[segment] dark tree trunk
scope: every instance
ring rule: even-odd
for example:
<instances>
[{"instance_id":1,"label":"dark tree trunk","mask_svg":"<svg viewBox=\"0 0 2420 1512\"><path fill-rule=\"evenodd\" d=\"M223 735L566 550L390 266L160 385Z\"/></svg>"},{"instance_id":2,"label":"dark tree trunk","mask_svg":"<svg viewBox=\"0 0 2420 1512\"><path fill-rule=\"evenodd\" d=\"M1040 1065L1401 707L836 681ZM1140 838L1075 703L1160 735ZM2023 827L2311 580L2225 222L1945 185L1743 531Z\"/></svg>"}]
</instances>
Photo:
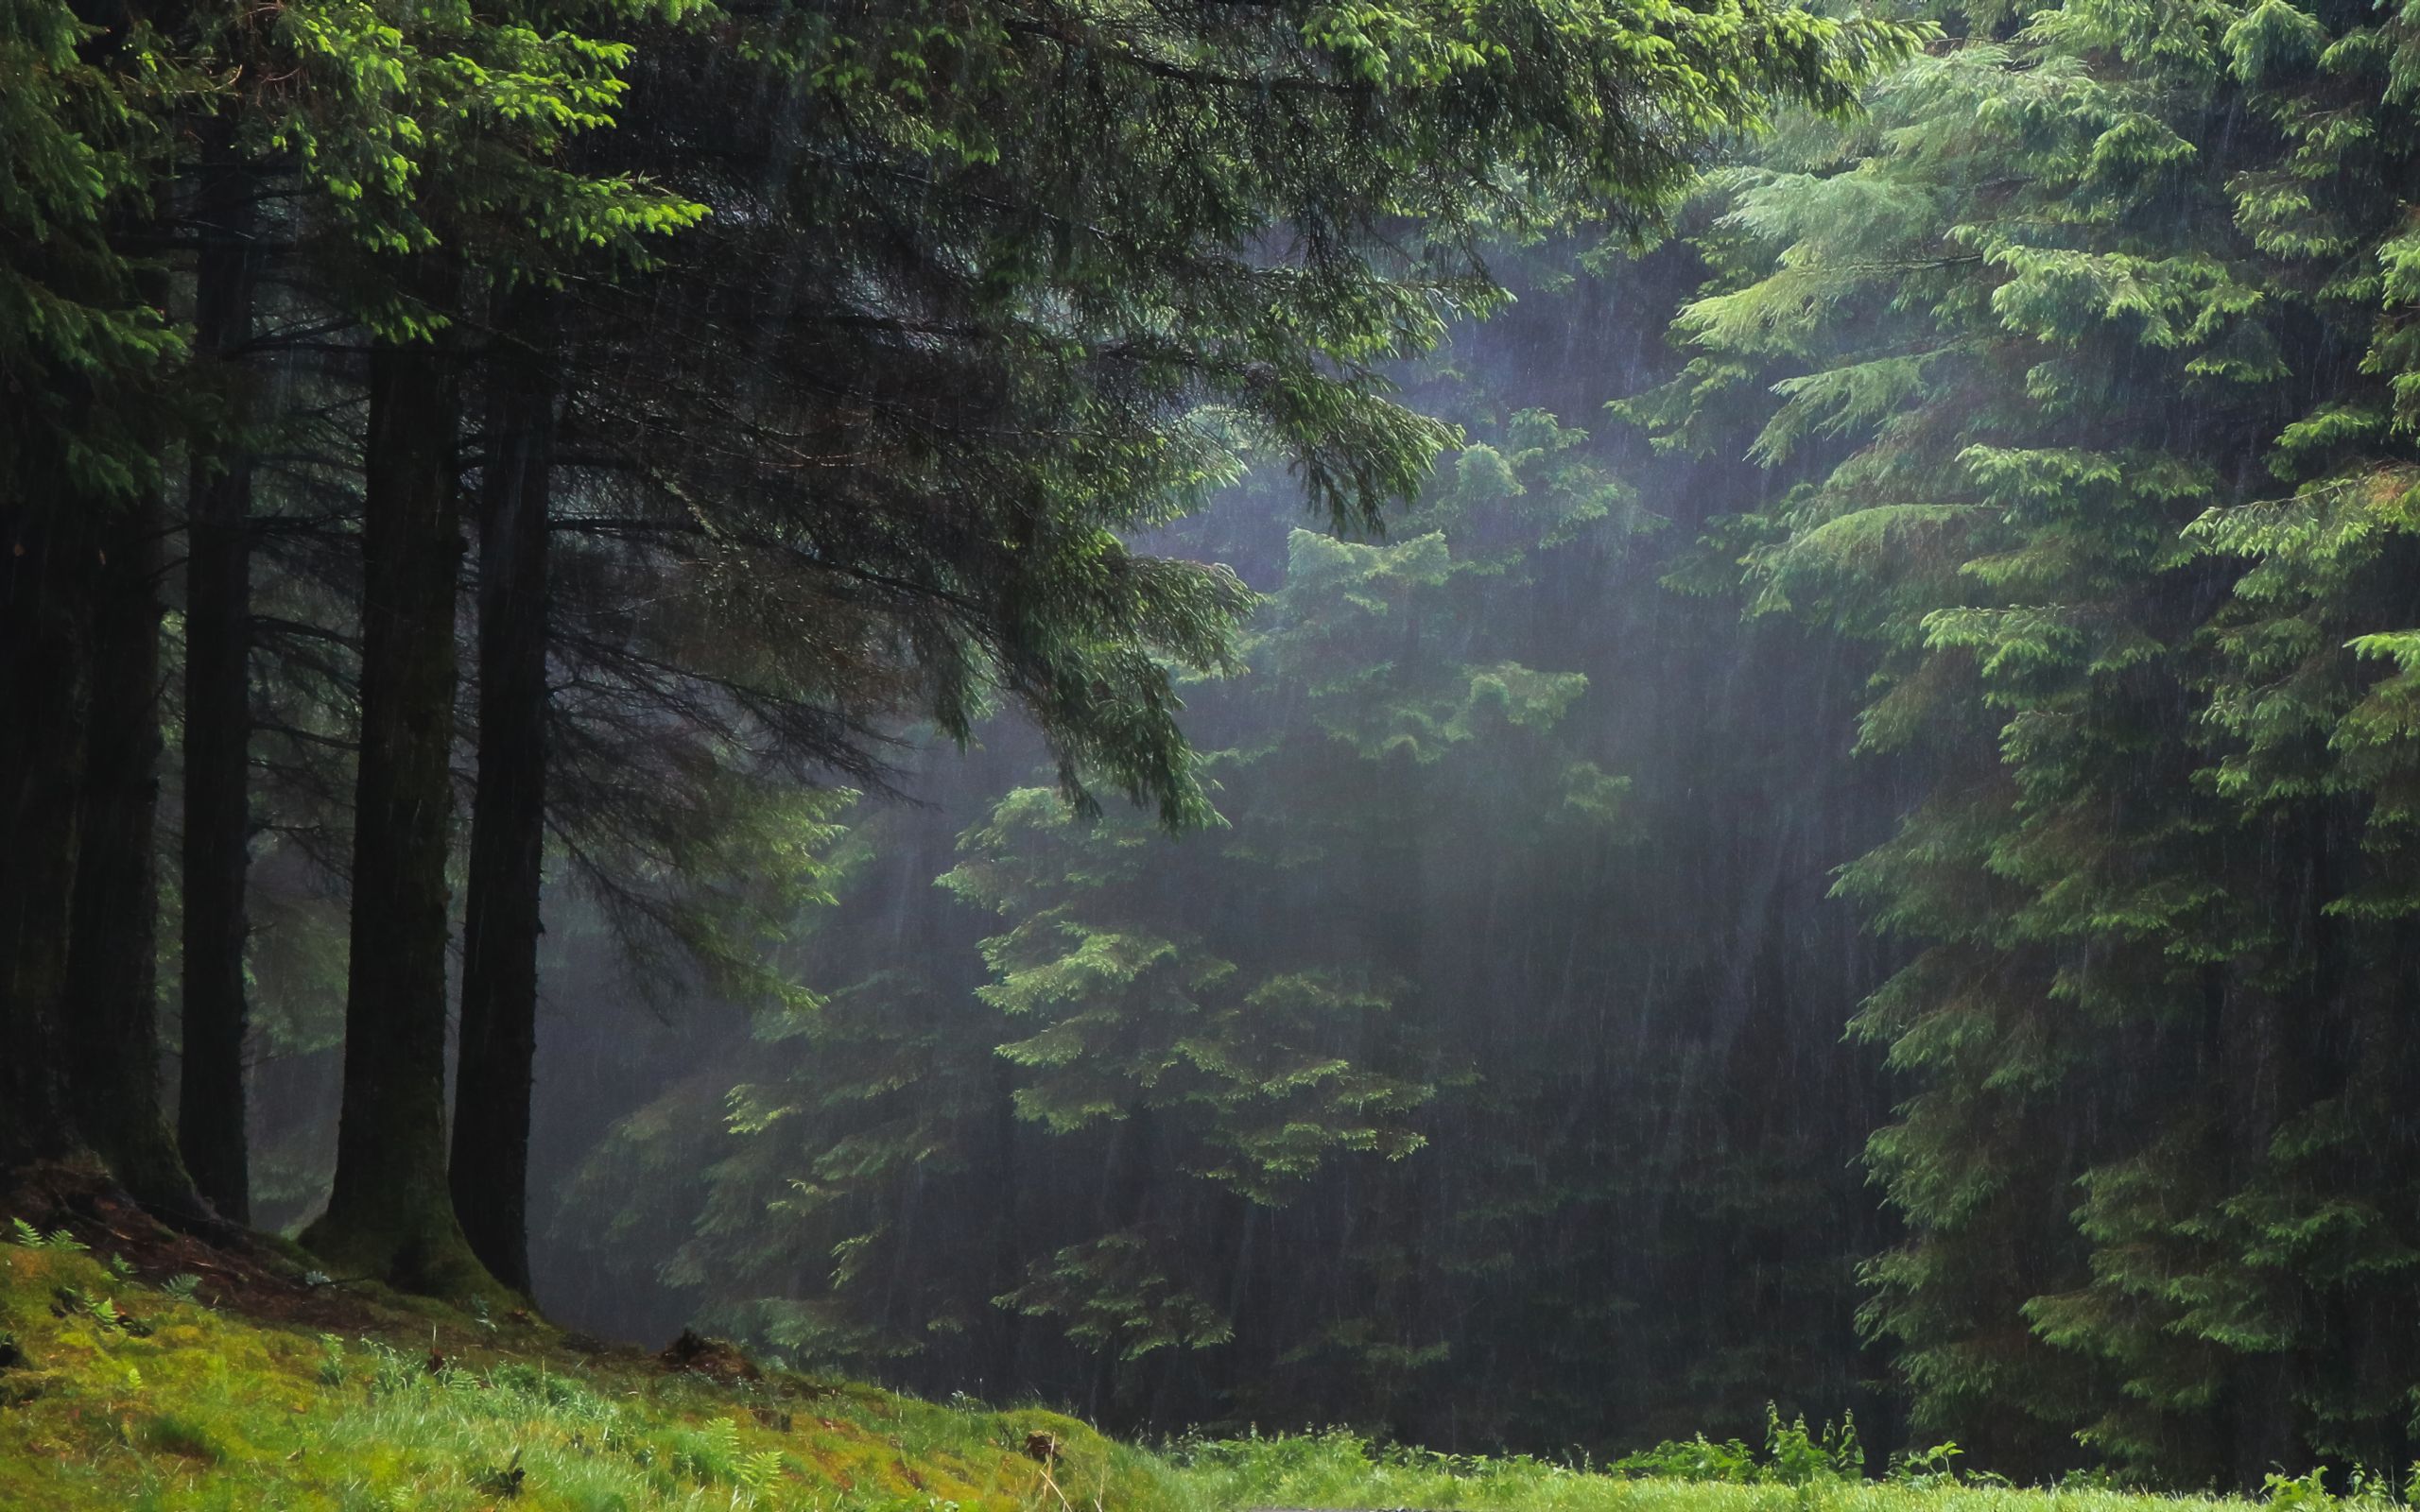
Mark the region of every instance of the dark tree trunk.
<instances>
[{"instance_id":1,"label":"dark tree trunk","mask_svg":"<svg viewBox=\"0 0 2420 1512\"><path fill-rule=\"evenodd\" d=\"M97 511L61 507L63 488L36 486L0 503L0 1168L68 1153L76 1144L63 1041L72 894L78 855L81 779L91 684L92 596L98 544L81 527Z\"/></svg>"},{"instance_id":2,"label":"dark tree trunk","mask_svg":"<svg viewBox=\"0 0 2420 1512\"><path fill-rule=\"evenodd\" d=\"M250 837L249 527L251 463L239 402L216 449L196 444L188 533L182 869L182 1039L179 1136L195 1184L224 1217L241 1224L250 1221L246 1116L246 892ZM200 241L196 285L196 349L202 361L216 364L234 390L229 367L251 335L255 253L251 176L234 152L226 128L215 126L208 141L195 214Z\"/></svg>"},{"instance_id":3,"label":"dark tree trunk","mask_svg":"<svg viewBox=\"0 0 2420 1512\"><path fill-rule=\"evenodd\" d=\"M161 1105L156 956L158 898L155 836L158 793L160 660L160 507L151 502L113 515L95 586L92 681L67 963L63 1045L81 1140L106 1161L117 1181L141 1200L163 1208L191 1210L195 1196Z\"/></svg>"},{"instance_id":4,"label":"dark tree trunk","mask_svg":"<svg viewBox=\"0 0 2420 1512\"><path fill-rule=\"evenodd\" d=\"M549 471L554 415L551 312L543 290L509 296L499 307L497 350L491 361L490 451L479 503L477 782L474 804L466 912L460 1033L450 1181L457 1211L475 1253L500 1280L527 1294L530 1289L527 1231L527 1147L530 1125L544 809Z\"/></svg>"},{"instance_id":5,"label":"dark tree trunk","mask_svg":"<svg viewBox=\"0 0 2420 1512\"><path fill-rule=\"evenodd\" d=\"M459 551L455 455L459 417L458 379L450 353L437 346L386 344L372 351L365 469L360 753L356 795L346 1030L337 1166L329 1207L303 1241L341 1269L383 1277L405 1288L451 1294L491 1285L466 1246L447 1190L445 1106L450 758L456 674L454 609Z\"/></svg>"},{"instance_id":6,"label":"dark tree trunk","mask_svg":"<svg viewBox=\"0 0 2420 1512\"><path fill-rule=\"evenodd\" d=\"M192 1203L161 1110L153 953L157 902L153 823L156 813L159 503L147 478L135 492L106 479L108 455L138 475L172 435L153 370L139 363L113 370L38 358L0 384L0 1170L30 1159L97 1153L140 1197ZM166 307L167 281L162 270L130 271L63 239L55 261L41 236L10 251L38 285L104 305ZM77 15L97 30L80 51L94 63L113 68L130 19L121 8L83 5ZM110 210L113 234L157 232L130 198Z\"/></svg>"}]
</instances>

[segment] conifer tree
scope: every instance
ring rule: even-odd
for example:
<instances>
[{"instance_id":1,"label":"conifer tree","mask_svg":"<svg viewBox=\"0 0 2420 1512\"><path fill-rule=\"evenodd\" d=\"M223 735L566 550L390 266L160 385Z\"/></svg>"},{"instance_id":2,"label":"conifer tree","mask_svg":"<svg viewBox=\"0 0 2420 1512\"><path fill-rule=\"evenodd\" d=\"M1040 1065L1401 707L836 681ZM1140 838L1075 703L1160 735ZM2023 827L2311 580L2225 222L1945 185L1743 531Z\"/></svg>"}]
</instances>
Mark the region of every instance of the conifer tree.
<instances>
[{"instance_id":1,"label":"conifer tree","mask_svg":"<svg viewBox=\"0 0 2420 1512\"><path fill-rule=\"evenodd\" d=\"M13 249L0 267L0 389L11 415L0 439L0 804L12 859L0 885L0 968L9 1054L0 1118L0 1158L12 1161L87 1148L116 1158L154 1195L169 1185L153 1072L147 954L129 963L143 978L105 977L110 952L147 946L150 686L142 681L157 618L151 573L162 454L175 435L170 378L182 347L122 232L145 215L164 149L152 108L199 88L196 79L124 15L95 21L65 4L26 3L0 14L0 71L15 82L0 95L0 220ZM105 993L81 1018L74 994ZM78 920L88 928L84 951L75 949ZM102 1022L127 1036L112 1046Z\"/></svg>"},{"instance_id":2,"label":"conifer tree","mask_svg":"<svg viewBox=\"0 0 2420 1512\"><path fill-rule=\"evenodd\" d=\"M260 409L244 356L256 333L255 303L268 239L258 203L268 180L229 102L219 112L203 124L190 217L199 245L193 273L197 385L219 387L226 404L212 445L198 445L187 490L183 617L185 662L182 741L182 805L179 1141L199 1189L229 1220L250 1221L250 1176L246 1110L248 881L253 811L250 766L251 722L252 422Z\"/></svg>"},{"instance_id":3,"label":"conifer tree","mask_svg":"<svg viewBox=\"0 0 2420 1512\"><path fill-rule=\"evenodd\" d=\"M2394 74L2398 28L2274 5L2169 9L2072 3L2014 24L1978 10L1968 41L1905 69L1876 93L1873 134L1814 141L1730 177L1714 250L1735 270L1726 286L1684 312L1679 331L1704 354L1666 403L1676 438L1707 421L1705 399L1750 379L1772 385L1754 449L1807 480L1731 538L1761 601L1873 644L1882 690L1864 713L1863 743L1921 761L1927 794L1893 840L1846 869L1841 887L1923 949L1856 1021L1906 1079L1909 1096L1870 1154L1910 1238L1870 1264L1869 1328L1893 1343L1921 1423L1982 1447L2002 1469L2043 1470L2086 1448L2146 1474L2253 1482L2272 1463L2402 1454L2397 1374L2363 1367L2355 1336L2393 1331L2407 1239L2372 1197L2405 1182L2381 1099L2402 1058L2362 1031L2398 971L2394 892L2389 791L2329 773L2337 759L2398 761L2360 713L2394 696L2364 637L2401 613L2342 579L2307 597L2319 552L2356 574L2392 540L2352 501L2395 499L2392 431L2394 192L2409 128Z\"/></svg>"},{"instance_id":4,"label":"conifer tree","mask_svg":"<svg viewBox=\"0 0 2420 1512\"><path fill-rule=\"evenodd\" d=\"M354 299L372 335L363 462L361 730L354 822L343 1109L330 1205L305 1240L336 1263L438 1291L479 1285L484 1271L464 1242L446 1178L445 1084L456 620L462 389L460 323L477 281L559 277L548 248L628 247L695 221L700 210L621 179L586 177L558 163L579 131L610 126L628 49L566 28L535 30L543 16L501 18L449 11L427 14L419 28L372 34L397 94L364 95L361 116L337 119L323 179L359 246ZM322 65L347 73L366 60L330 51Z\"/></svg>"},{"instance_id":5,"label":"conifer tree","mask_svg":"<svg viewBox=\"0 0 2420 1512\"><path fill-rule=\"evenodd\" d=\"M1846 1226L1783 1132L1733 1151L1687 1077L1698 1025L1624 1039L1634 1004L1554 991L1529 965L1540 956L1592 976L1654 970L1613 919L1645 912L1605 886L1625 870L1636 797L1593 748L1584 676L1530 667L1511 652L1530 643L1571 652L1572 627L1523 604L1651 523L1585 434L1533 409L1495 413L1448 377L1433 385L1479 433L1380 544L1298 528L1282 474L1264 474L1180 527L1170 545L1232 561L1275 587L1236 648L1252 671L1184 686L1219 824L1175 843L1115 810L1090 821L1009 765L1005 793L977 808L943 885L977 909L903 904L947 852L892 816L865 821L831 917L793 947L809 981L849 984L790 1004L622 1125L593 1157L560 1216L556 1244L604 1221L593 1252L635 1286L654 1261L702 1320L807 1361L883 1373L934 1390L955 1382L1054 1392L1123 1424L1335 1413L1465 1442L1606 1444L1759 1416L1777 1383L1806 1381L1808 1332L1845 1342ZM1756 1234L1731 1295L1703 1246L1740 1245L1740 1211L1754 1208L1820 1259ZM1634 1297L1703 1296L1667 1331ZM1763 1040L1717 1049L1750 1066ZM702 1197L674 1173L711 1170Z\"/></svg>"},{"instance_id":6,"label":"conifer tree","mask_svg":"<svg viewBox=\"0 0 2420 1512\"><path fill-rule=\"evenodd\" d=\"M767 627L727 619L739 635L819 634L823 666L693 683L709 705L736 700L734 741L866 776L870 714L921 715L961 741L994 696L1021 704L1054 746L1059 786L1082 806L1106 785L1184 825L1204 817L1165 664L1219 666L1246 597L1227 574L1132 552L1120 536L1165 520L1234 466L1203 411L1292 456L1330 518L1365 520L1417 482L1443 433L1386 398L1373 363L1433 341L1442 307L1494 299L1475 249L1485 220L1595 196L1625 225L1653 216L1690 170L1685 137L1755 113L1769 91L1832 106L1852 76L1906 40L1896 29L1754 9L1680 34L1687 62L1626 54L1627 20L1593 15L1554 47L1533 47L1535 16L1506 14L1488 47L1461 41L1451 18L1420 10L1342 26L1281 12L1127 25L1077 10L976 12L958 27L879 7L820 19L746 12L644 31L627 129L603 139L596 161L649 176L713 214L659 269L563 305L564 441L599 460L562 523L697 573L734 609L764 604L810 623ZM498 798L475 852L520 858L509 876L480 868L466 1083L527 1099L538 911L534 809ZM487 710L499 781L526 796L539 719L534 620L513 631L519 693ZM458 1162L458 1200L499 1216L480 1246L510 1272L524 1177L508 1162ZM458 1124L457 1141L484 1146L501 1134L485 1091ZM1660 113L1652 131L1602 104L1616 77ZM1402 257L1379 228L1409 215L1423 249ZM510 554L537 581L533 539ZM1508 192L1496 166L1518 163L1527 180ZM501 632L502 598L482 605Z\"/></svg>"}]
</instances>

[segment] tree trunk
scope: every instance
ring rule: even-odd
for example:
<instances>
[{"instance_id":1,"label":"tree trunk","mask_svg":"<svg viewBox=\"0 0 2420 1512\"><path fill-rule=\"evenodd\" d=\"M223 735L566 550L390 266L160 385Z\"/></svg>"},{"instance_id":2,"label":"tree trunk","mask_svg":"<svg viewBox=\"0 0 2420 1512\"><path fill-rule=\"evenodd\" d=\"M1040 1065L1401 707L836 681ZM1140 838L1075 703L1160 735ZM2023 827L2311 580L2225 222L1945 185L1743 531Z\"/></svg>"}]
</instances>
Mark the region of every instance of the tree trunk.
<instances>
[{"instance_id":1,"label":"tree trunk","mask_svg":"<svg viewBox=\"0 0 2420 1512\"><path fill-rule=\"evenodd\" d=\"M63 507L63 486L41 487L38 478L16 498L0 498L0 1168L70 1153L76 1146L63 1043L72 894L78 855L81 781L91 682L91 581L98 552L85 526L98 508Z\"/></svg>"},{"instance_id":2,"label":"tree trunk","mask_svg":"<svg viewBox=\"0 0 2420 1512\"><path fill-rule=\"evenodd\" d=\"M498 350L492 360L491 446L480 495L478 605L478 747L468 881L459 1050L450 1178L455 1206L474 1251L499 1280L527 1294L530 1289L527 1234L527 1145L530 1126L544 810L549 469L554 419L552 314L544 290L509 295L498 307Z\"/></svg>"},{"instance_id":3,"label":"tree trunk","mask_svg":"<svg viewBox=\"0 0 2420 1512\"><path fill-rule=\"evenodd\" d=\"M245 1084L247 886L250 837L249 529L251 461L240 403L218 448L195 447L188 538L182 868L182 1050L178 1127L184 1157L196 1185L224 1218L250 1222ZM213 124L195 213L200 240L196 286L196 350L202 362L217 364L223 376L251 335L255 260L251 176L235 155L225 127Z\"/></svg>"},{"instance_id":4,"label":"tree trunk","mask_svg":"<svg viewBox=\"0 0 2420 1512\"><path fill-rule=\"evenodd\" d=\"M460 402L452 356L439 346L383 343L372 352L365 469L360 752L356 794L346 1029L337 1167L329 1207L303 1241L340 1269L378 1276L408 1289L449 1295L492 1286L465 1243L447 1192L445 1103L450 755L456 671L454 617L459 549L455 455Z\"/></svg>"},{"instance_id":5,"label":"tree trunk","mask_svg":"<svg viewBox=\"0 0 2420 1512\"><path fill-rule=\"evenodd\" d=\"M113 514L95 585L89 719L68 942L63 1047L81 1139L106 1161L116 1180L140 1200L170 1210L193 1210L195 1194L161 1104L156 953L158 898L155 828L159 784L160 605L156 595L162 511L155 500Z\"/></svg>"}]
</instances>

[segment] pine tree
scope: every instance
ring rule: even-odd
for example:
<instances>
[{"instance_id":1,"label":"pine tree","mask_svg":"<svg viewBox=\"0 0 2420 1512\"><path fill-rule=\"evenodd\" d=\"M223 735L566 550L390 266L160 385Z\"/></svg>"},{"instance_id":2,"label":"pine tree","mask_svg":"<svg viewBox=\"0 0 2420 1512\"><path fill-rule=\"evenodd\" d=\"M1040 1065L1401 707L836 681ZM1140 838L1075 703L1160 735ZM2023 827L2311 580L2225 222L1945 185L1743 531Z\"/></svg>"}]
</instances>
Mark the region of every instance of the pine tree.
<instances>
[{"instance_id":1,"label":"pine tree","mask_svg":"<svg viewBox=\"0 0 2420 1512\"><path fill-rule=\"evenodd\" d=\"M0 387L12 417L0 440L0 700L11 711L0 738L0 797L12 860L0 885L0 946L9 1055L0 1156L10 1162L85 1148L114 1157L155 1196L171 1185L154 1081L148 978L100 980L107 950L143 949L148 961L148 686L98 686L100 678L140 679L157 621L147 551L126 549L152 534L162 452L176 433L169 381L182 347L122 232L144 215L164 151L155 109L199 88L197 79L125 17L90 21L66 4L25 3L0 15L0 70L14 81L0 103L0 220L14 249L0 266ZM95 1044L69 994L105 992L91 1010L126 1033L119 1064Z\"/></svg>"},{"instance_id":2,"label":"pine tree","mask_svg":"<svg viewBox=\"0 0 2420 1512\"><path fill-rule=\"evenodd\" d=\"M2394 31L2273 5L2167 9L2069 4L2014 26L1977 11L1967 42L1909 67L1876 92L1872 133L1810 143L1731 177L1711 249L1734 269L1726 286L1683 312L1680 332L1703 352L1669 413L1750 379L1773 385L1755 452L1806 478L1785 503L1740 524L1734 548L1767 609L1803 614L1875 646L1882 690L1864 713L1863 743L1922 761L1927 794L1893 839L1844 871L1841 887L1922 951L1858 1016L1910 1090L1870 1157L1911 1238L1870 1265L1869 1328L1893 1342L1920 1419L2021 1470L2061 1464L2066 1435L2145 1474L2255 1480L2269 1464L2403 1452L2389 1378L2355 1366L2357 1331L2397 1327L2391 1292L2406 1243L2364 1195L2403 1180L2382 1143L2397 1055L2342 1055L2394 974L2391 923L2366 944L2364 833L2371 796L2308 765L2367 695L2359 631L2396 613L2339 581L2322 601L2286 585L2360 535L2318 523L2345 476L2377 475L2383 346L2377 266L2391 242L2401 106L2390 80ZM2336 466L2349 469L2277 505L2269 491Z\"/></svg>"},{"instance_id":3,"label":"pine tree","mask_svg":"<svg viewBox=\"0 0 2420 1512\"><path fill-rule=\"evenodd\" d=\"M1293 15L1173 19L1138 30L1077 11L975 13L951 26L880 8L821 18L748 13L642 29L629 129L605 138L592 161L650 177L714 214L664 266L563 305L563 437L597 461L564 523L715 584L730 631L772 643L758 675L698 678L661 661L644 675L740 707L728 733L756 760L817 762L867 777L873 714L917 714L962 741L994 696L1020 703L1055 747L1059 787L1083 807L1105 785L1183 825L1204 817L1167 665L1218 667L1246 597L1225 573L1132 552L1121 536L1160 523L1234 469L1206 410L1292 457L1330 517L1365 519L1416 483L1442 434L1387 399L1373 363L1433 341L1442 306L1493 300L1474 242L1493 215L1547 214L1587 190L1625 223L1652 218L1689 172L1687 135L1754 115L1769 92L1831 106L1870 60L1905 45L1901 30L1756 9L1688 30L1672 60L1626 53L1624 21L1598 15L1542 50L1518 14L1486 48L1459 40L1454 18L1416 11L1337 27ZM482 855L520 857L509 880L482 868L468 1080L510 1101L527 1097L537 914L536 778L509 775L503 754L534 749L535 618L514 630L520 694L491 708L498 780L521 796L491 806ZM496 1216L483 1246L510 1271L522 1179L509 1162L461 1166L457 1197ZM1663 113L1657 130L1639 130L1600 87L1617 75ZM1425 249L1403 258L1380 223L1412 216ZM475 1111L457 1138L482 1144L510 1130ZM1263 266L1280 228L1299 241L1277 270ZM827 664L782 665L785 634ZM1495 166L1515 163L1527 178L1508 193ZM536 582L532 539L510 553ZM502 634L503 598L483 604ZM759 608L794 623L749 623Z\"/></svg>"},{"instance_id":4,"label":"pine tree","mask_svg":"<svg viewBox=\"0 0 2420 1512\"><path fill-rule=\"evenodd\" d=\"M363 460L361 749L355 799L343 1112L330 1204L305 1241L337 1263L439 1291L480 1284L484 1271L463 1239L446 1177L445 1073L457 576L460 543L457 498L462 389L459 323L475 280L552 279L578 248L635 251L646 239L693 224L703 209L619 178L586 176L558 163L580 131L609 127L629 49L557 25L563 16L475 17L466 9L425 13L415 28L368 33L369 58L331 49L316 61L345 76L393 79L394 94L364 93L358 112L317 128L330 149L316 171L359 246L353 298L372 335Z\"/></svg>"}]
</instances>

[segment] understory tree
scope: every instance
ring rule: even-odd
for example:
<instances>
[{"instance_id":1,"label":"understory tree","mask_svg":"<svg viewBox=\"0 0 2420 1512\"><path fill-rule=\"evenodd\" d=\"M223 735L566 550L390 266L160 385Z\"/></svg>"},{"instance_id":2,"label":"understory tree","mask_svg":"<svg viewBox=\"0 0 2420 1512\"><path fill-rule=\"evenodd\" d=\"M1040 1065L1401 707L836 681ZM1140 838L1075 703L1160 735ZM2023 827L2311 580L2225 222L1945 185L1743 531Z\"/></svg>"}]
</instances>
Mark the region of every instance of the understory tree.
<instances>
[{"instance_id":1,"label":"understory tree","mask_svg":"<svg viewBox=\"0 0 2420 1512\"><path fill-rule=\"evenodd\" d=\"M1409 390L1468 438L1381 541L1303 529L1285 474L1270 467L1154 539L1153 548L1226 561L1266 591L1230 674L1184 685L1214 823L1179 841L1134 815L1089 815L1042 782L1011 734L942 789L942 814L861 809L836 850L831 893L780 955L814 989L691 1047L579 1161L545 1246L576 1308L600 1319L632 1305L924 1389L1059 1397L1127 1427L1347 1419L1433 1444L1621 1447L1709 1425L1750 1432L1771 1398L1833 1407L1857 1391L1851 1270L1875 1229L1850 1161L1875 1108L1869 1063L1838 1041L1839 1015L1871 978L1841 924L1792 933L1775 882L1836 841L1800 832L1873 811L1843 793L1759 812L1793 718L1844 720L1853 681L1757 679L1721 603L1668 597L1653 579L1685 541L1647 503L1685 497L1685 468L1635 487L1616 467L1626 448L1495 392L1538 386L1500 373L1479 327ZM1586 308L1546 288L1525 296L1523 318L1547 327ZM1694 650L1645 630L1673 613L1704 618ZM1710 714L1743 737L1719 764L1696 746ZM1693 276L1678 259L1649 274L1668 289ZM1620 387L1599 372L1574 381L1599 400ZM1634 595L1622 616L1564 610Z\"/></svg>"}]
</instances>

